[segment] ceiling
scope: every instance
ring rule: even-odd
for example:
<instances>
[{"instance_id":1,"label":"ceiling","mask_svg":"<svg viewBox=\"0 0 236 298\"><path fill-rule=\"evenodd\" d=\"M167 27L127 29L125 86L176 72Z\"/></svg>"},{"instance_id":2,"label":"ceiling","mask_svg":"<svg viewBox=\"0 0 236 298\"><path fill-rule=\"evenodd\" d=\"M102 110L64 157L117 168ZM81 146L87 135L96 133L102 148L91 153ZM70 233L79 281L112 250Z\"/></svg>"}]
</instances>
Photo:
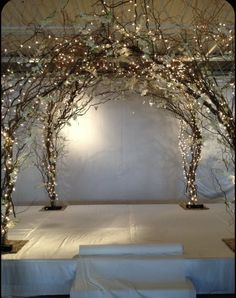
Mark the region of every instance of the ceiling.
<instances>
[{"instance_id":1,"label":"ceiling","mask_svg":"<svg viewBox=\"0 0 236 298\"><path fill-rule=\"evenodd\" d=\"M24 30L25 26L34 24L52 27L55 26L62 26L64 18L68 21L66 22L80 23L80 14L95 12L98 8L98 0L10 0L2 9L1 19L2 33L4 34L10 32ZM225 0L152 0L154 4L155 10L159 12L162 19L162 23L168 23L170 18L174 17L177 22L181 20L185 23L191 23L193 15L191 11L205 13L217 13L217 17L220 22L234 23L234 11L231 5ZM127 8L133 9L134 5L133 3L129 3L119 10L122 17L127 14ZM107 3L117 3L123 0L108 0ZM138 4L144 1L137 0ZM61 10L65 12L64 17ZM147 3L152 1L151 0L147 0Z\"/></svg>"},{"instance_id":2,"label":"ceiling","mask_svg":"<svg viewBox=\"0 0 236 298\"><path fill-rule=\"evenodd\" d=\"M98 0L11 0L2 8L1 19L2 43L2 56L5 55L3 48L15 49L20 45L21 41L26 39L27 35L32 33L33 26L41 26L54 32L62 31L64 22L68 25L73 24L74 28L81 24L81 14L92 14L99 11ZM234 25L235 19L234 10L230 4L225 0L145 0L148 4L152 2L156 12L159 14L162 26L176 30L179 24L190 26L193 21L193 15L200 17L206 17L211 14L216 18L218 22ZM116 9L121 19L129 18L128 9L134 10L134 0L130 0L130 4L127 0L105 0L110 4L116 4L124 1L126 5ZM225 61L223 66L227 69L232 68L232 63ZM140 3L143 3L143 0L136 0L140 9Z\"/></svg>"}]
</instances>

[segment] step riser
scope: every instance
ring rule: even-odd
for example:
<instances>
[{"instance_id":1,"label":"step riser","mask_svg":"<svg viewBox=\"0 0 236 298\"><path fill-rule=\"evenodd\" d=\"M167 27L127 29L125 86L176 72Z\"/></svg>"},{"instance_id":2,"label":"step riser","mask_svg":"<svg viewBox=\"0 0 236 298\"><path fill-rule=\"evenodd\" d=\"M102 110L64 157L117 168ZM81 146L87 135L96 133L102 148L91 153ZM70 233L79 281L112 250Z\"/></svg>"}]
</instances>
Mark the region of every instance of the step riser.
<instances>
[{"instance_id":1,"label":"step riser","mask_svg":"<svg viewBox=\"0 0 236 298\"><path fill-rule=\"evenodd\" d=\"M78 260L78 267L77 278L79 278L80 274L84 272L88 272L85 274L93 275L96 273L97 276L101 276L106 279L121 280L130 279L137 282L141 281L156 282L157 280L160 282L166 282L171 281L184 280L185 276L185 269L183 260L180 259L176 260L161 260L155 259L151 260L135 259L125 259L127 260L120 259L116 259L90 258L82 259Z\"/></svg>"},{"instance_id":2,"label":"step riser","mask_svg":"<svg viewBox=\"0 0 236 298\"><path fill-rule=\"evenodd\" d=\"M138 293L135 292L135 288L134 290L128 290L128 289L125 291L115 291L109 290L106 292L97 291L89 292L90 291L72 293L70 294L70 298L119 298L141 298L139 297L146 298L196 298L196 293L193 289L193 291L179 290L180 289L167 290L158 290L154 291L146 290L147 291L138 290Z\"/></svg>"},{"instance_id":3,"label":"step riser","mask_svg":"<svg viewBox=\"0 0 236 298\"><path fill-rule=\"evenodd\" d=\"M119 251L122 247L122 252L126 252L130 250L131 246L116 246L96 247L84 246L84 254L79 256L76 275L70 294L70 298L196 298L196 291L190 280L186 279L184 261L181 256L177 257L171 256L166 256L134 255L112 254ZM138 252L139 249L150 251L163 249L163 247L147 246L142 247L138 246L132 246L134 252ZM94 253L99 252L97 256L86 254L89 253ZM182 247L180 244L178 252L182 252ZM102 255L105 249L108 255Z\"/></svg>"}]
</instances>

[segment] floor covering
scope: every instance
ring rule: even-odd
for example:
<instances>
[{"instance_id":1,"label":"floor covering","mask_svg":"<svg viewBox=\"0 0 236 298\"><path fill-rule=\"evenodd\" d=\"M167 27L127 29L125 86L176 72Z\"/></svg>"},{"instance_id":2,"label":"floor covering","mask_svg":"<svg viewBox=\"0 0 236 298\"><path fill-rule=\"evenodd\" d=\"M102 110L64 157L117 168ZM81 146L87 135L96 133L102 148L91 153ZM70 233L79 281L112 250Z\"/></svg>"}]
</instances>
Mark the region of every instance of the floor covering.
<instances>
[{"instance_id":1,"label":"floor covering","mask_svg":"<svg viewBox=\"0 0 236 298\"><path fill-rule=\"evenodd\" d=\"M184 248L183 256L186 263L186 270L196 284L197 294L229 294L234 293L234 254L221 239L228 238L234 238L234 224L223 203L207 204L208 210L185 210L177 204L145 204L133 205L129 204L113 205L71 205L62 211L40 211L43 206L16 206L17 222L9 233L9 239L22 240L29 240L17 254L8 254L2 255L2 290L4 295L21 295L21 297L38 295L53 295L57 297L68 294L76 268L76 258L78 257L80 245L109 244L162 244L181 243Z\"/></svg>"}]
</instances>

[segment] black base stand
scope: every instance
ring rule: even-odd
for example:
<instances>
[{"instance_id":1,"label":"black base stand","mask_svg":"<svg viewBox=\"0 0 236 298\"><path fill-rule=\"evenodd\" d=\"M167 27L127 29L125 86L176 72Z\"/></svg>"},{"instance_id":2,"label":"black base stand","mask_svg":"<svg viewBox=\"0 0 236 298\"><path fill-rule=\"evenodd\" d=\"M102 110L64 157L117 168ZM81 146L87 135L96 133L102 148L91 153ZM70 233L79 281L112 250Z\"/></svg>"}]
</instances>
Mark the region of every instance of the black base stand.
<instances>
[{"instance_id":1,"label":"black base stand","mask_svg":"<svg viewBox=\"0 0 236 298\"><path fill-rule=\"evenodd\" d=\"M227 239L222 239L223 242L234 252L235 252L235 238L225 238Z\"/></svg>"},{"instance_id":2,"label":"black base stand","mask_svg":"<svg viewBox=\"0 0 236 298\"><path fill-rule=\"evenodd\" d=\"M207 210L210 209L203 204L190 204L183 202L182 202L179 204L183 209L188 210Z\"/></svg>"},{"instance_id":3,"label":"black base stand","mask_svg":"<svg viewBox=\"0 0 236 298\"><path fill-rule=\"evenodd\" d=\"M45 206L44 209L46 211L56 210L60 210L64 207L62 206Z\"/></svg>"},{"instance_id":4,"label":"black base stand","mask_svg":"<svg viewBox=\"0 0 236 298\"><path fill-rule=\"evenodd\" d=\"M202 204L186 204L186 208L191 209L204 209L204 205Z\"/></svg>"},{"instance_id":5,"label":"black base stand","mask_svg":"<svg viewBox=\"0 0 236 298\"><path fill-rule=\"evenodd\" d=\"M1 253L4 254L15 254L30 240L6 240L6 243L2 244L1 245Z\"/></svg>"},{"instance_id":6,"label":"black base stand","mask_svg":"<svg viewBox=\"0 0 236 298\"><path fill-rule=\"evenodd\" d=\"M63 206L56 205L52 206L45 206L41 209L39 210L42 211L64 211L62 210L66 209L67 206Z\"/></svg>"},{"instance_id":7,"label":"black base stand","mask_svg":"<svg viewBox=\"0 0 236 298\"><path fill-rule=\"evenodd\" d=\"M1 244L1 252L11 252L13 249L13 245L11 244Z\"/></svg>"}]
</instances>

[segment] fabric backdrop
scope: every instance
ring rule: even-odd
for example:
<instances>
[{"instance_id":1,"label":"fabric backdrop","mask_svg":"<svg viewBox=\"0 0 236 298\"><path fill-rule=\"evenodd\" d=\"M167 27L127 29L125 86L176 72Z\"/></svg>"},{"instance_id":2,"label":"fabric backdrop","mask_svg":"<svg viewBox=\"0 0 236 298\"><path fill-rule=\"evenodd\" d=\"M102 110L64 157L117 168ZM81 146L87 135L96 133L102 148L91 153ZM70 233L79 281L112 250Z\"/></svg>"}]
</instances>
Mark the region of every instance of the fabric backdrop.
<instances>
[{"instance_id":1,"label":"fabric backdrop","mask_svg":"<svg viewBox=\"0 0 236 298\"><path fill-rule=\"evenodd\" d=\"M184 192L184 182L181 157L178 147L178 121L171 116L167 111L159 110L149 105L146 98L132 94L125 100L111 101L96 108L92 107L86 115L70 122L71 126L64 127L63 134L67 137L66 155L60 162L58 172L58 189L59 199L73 203L81 201L92 201L141 200L178 200L185 199ZM43 188L40 175L29 160L19 175L14 196L15 204L31 204L47 202L47 196ZM214 198L222 196L222 192L217 187L210 171L209 154L203 158L198 177L199 195ZM224 187L228 193L233 188L228 181L224 182ZM208 148L204 148L205 152L209 152Z\"/></svg>"}]
</instances>

